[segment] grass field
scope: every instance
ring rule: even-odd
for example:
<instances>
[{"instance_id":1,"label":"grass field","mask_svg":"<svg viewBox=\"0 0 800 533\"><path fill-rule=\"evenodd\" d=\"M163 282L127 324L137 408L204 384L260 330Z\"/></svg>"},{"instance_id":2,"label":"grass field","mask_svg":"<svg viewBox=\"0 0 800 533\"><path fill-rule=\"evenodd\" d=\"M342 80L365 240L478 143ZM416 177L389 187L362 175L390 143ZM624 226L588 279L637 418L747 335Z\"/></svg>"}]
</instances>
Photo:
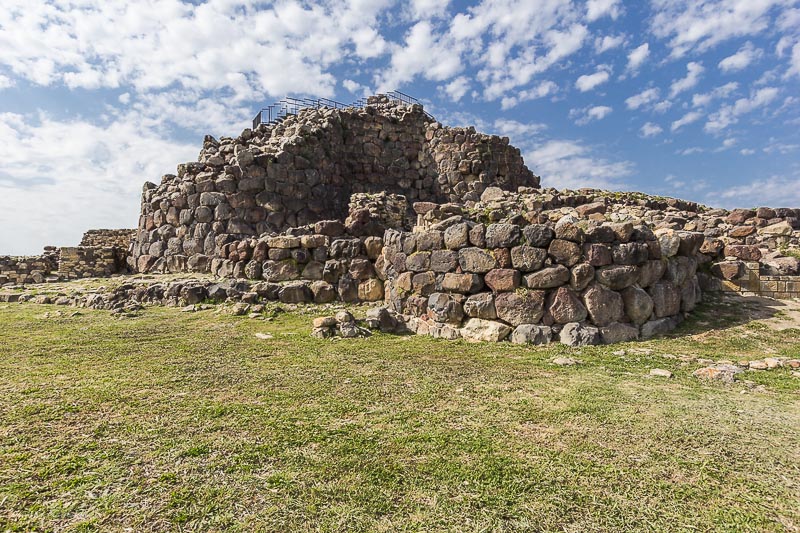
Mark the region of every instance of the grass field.
<instances>
[{"instance_id":1,"label":"grass field","mask_svg":"<svg viewBox=\"0 0 800 533\"><path fill-rule=\"evenodd\" d=\"M741 320L741 306L707 304L672 337L642 343L577 349L464 343L405 336L376 335L368 339L333 341L310 338L310 314L286 313L269 322L205 311L184 314L175 309L149 308L136 318L114 319L107 312L28 304L0 305L0 531L798 531L800 527L800 381L786 369L744 373L737 384L703 383L690 375L701 364L681 362L676 354L733 360L779 355L800 357L800 331ZM549 361L564 354L583 361L575 367L557 367ZM673 380L648 376L651 367L672 370ZM274 339L256 339L256 332L273 333Z\"/></svg>"}]
</instances>

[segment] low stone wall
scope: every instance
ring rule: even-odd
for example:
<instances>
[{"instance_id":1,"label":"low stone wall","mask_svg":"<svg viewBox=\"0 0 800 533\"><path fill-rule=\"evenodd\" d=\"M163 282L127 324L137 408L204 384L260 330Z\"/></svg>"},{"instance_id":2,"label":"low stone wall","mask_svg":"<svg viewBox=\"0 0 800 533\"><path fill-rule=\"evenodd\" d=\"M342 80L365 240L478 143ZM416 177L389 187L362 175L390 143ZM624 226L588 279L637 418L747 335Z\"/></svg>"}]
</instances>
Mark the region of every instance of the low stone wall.
<instances>
[{"instance_id":1,"label":"low stone wall","mask_svg":"<svg viewBox=\"0 0 800 533\"><path fill-rule=\"evenodd\" d=\"M568 345L611 343L651 337L673 329L702 297L696 272L698 251L704 235L692 232L671 232L657 237L647 226L628 223L603 223L566 217L553 224L500 223L485 225L456 215L414 232L387 231L383 251L386 300L390 309L408 316L406 326L416 333L451 339L462 337L470 341L499 341L507 339L517 343L547 343L556 338Z\"/></svg>"},{"instance_id":2,"label":"low stone wall","mask_svg":"<svg viewBox=\"0 0 800 533\"><path fill-rule=\"evenodd\" d=\"M730 292L737 293L743 296L759 296L780 299L800 298L800 276L778 275L765 274L761 272L762 266L759 262L730 260L716 263L712 266L710 274L701 279L703 290L709 291Z\"/></svg>"},{"instance_id":3,"label":"low stone wall","mask_svg":"<svg viewBox=\"0 0 800 533\"><path fill-rule=\"evenodd\" d=\"M124 257L120 258L117 247L63 247L59 249L60 255L58 266L58 274L61 279L71 279L95 277L107 277L119 272L124 262Z\"/></svg>"},{"instance_id":4,"label":"low stone wall","mask_svg":"<svg viewBox=\"0 0 800 533\"><path fill-rule=\"evenodd\" d=\"M105 247L87 246L77 247L46 247L43 255L22 257L0 256L0 286L31 284L91 277L106 277L126 271L126 263L127 249L116 246Z\"/></svg>"},{"instance_id":5,"label":"low stone wall","mask_svg":"<svg viewBox=\"0 0 800 533\"><path fill-rule=\"evenodd\" d=\"M136 229L96 229L90 230L84 233L79 246L84 247L117 247L123 250L127 250L131 244L131 240L135 237Z\"/></svg>"},{"instance_id":6,"label":"low stone wall","mask_svg":"<svg viewBox=\"0 0 800 533\"><path fill-rule=\"evenodd\" d=\"M58 257L58 253L54 248L46 249L44 254L37 256L26 256L22 257L4 256L0 256L0 286L7 285L20 284L43 283L53 270L57 270Z\"/></svg>"}]
</instances>

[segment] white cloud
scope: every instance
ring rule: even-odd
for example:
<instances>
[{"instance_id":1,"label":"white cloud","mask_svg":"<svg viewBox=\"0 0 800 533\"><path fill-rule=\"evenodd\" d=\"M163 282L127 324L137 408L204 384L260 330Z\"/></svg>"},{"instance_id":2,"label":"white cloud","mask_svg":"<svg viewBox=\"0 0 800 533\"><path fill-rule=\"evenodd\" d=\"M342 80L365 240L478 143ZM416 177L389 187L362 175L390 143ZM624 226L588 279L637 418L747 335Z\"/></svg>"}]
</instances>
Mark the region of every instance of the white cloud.
<instances>
[{"instance_id":1,"label":"white cloud","mask_svg":"<svg viewBox=\"0 0 800 533\"><path fill-rule=\"evenodd\" d=\"M543 176L543 186L560 188L558 189L588 187L612 189L620 189L626 187L625 183L619 180L632 174L634 167L633 163L626 161L610 161L603 157L597 156L592 149L575 140L550 140L530 150L525 152L525 160L529 167L537 174Z\"/></svg>"},{"instance_id":2,"label":"white cloud","mask_svg":"<svg viewBox=\"0 0 800 533\"><path fill-rule=\"evenodd\" d=\"M695 107L704 107L716 99L726 98L731 94L738 89L738 82L731 82L716 88L708 93L700 93L692 95L692 105Z\"/></svg>"},{"instance_id":3,"label":"white cloud","mask_svg":"<svg viewBox=\"0 0 800 533\"><path fill-rule=\"evenodd\" d=\"M792 51L789 68L787 71L787 77L796 76L800 77L800 41L793 46Z\"/></svg>"},{"instance_id":4,"label":"white cloud","mask_svg":"<svg viewBox=\"0 0 800 533\"><path fill-rule=\"evenodd\" d=\"M367 86L359 83L354 80L348 79L342 80L342 86L350 93L361 97L371 95L372 93L371 89Z\"/></svg>"},{"instance_id":5,"label":"white cloud","mask_svg":"<svg viewBox=\"0 0 800 533\"><path fill-rule=\"evenodd\" d=\"M705 126L706 131L712 133L718 132L737 122L739 116L751 112L772 102L779 95L779 90L774 87L764 87L752 93L749 98L742 98L737 100L732 104L724 106L715 113L710 116Z\"/></svg>"},{"instance_id":6,"label":"white cloud","mask_svg":"<svg viewBox=\"0 0 800 533\"><path fill-rule=\"evenodd\" d=\"M689 62L687 65L687 75L683 78L678 79L673 81L670 87L670 97L674 97L682 92L692 88L698 83L701 76L704 71L704 68L701 63L695 62Z\"/></svg>"},{"instance_id":7,"label":"white cloud","mask_svg":"<svg viewBox=\"0 0 800 533\"><path fill-rule=\"evenodd\" d=\"M411 5L413 16L417 19L426 19L444 16L447 12L449 6L450 0L412 0Z\"/></svg>"},{"instance_id":8,"label":"white cloud","mask_svg":"<svg viewBox=\"0 0 800 533\"><path fill-rule=\"evenodd\" d=\"M554 93L558 90L558 85L551 81L544 81L533 87L533 88L521 91L515 96L511 96L503 97L501 101L501 108L504 110L511 109L521 102L545 97Z\"/></svg>"},{"instance_id":9,"label":"white cloud","mask_svg":"<svg viewBox=\"0 0 800 533\"><path fill-rule=\"evenodd\" d=\"M759 205L784 206L791 206L800 205L800 176L788 176L774 175L769 177L755 176L747 184L736 186L729 186L711 195L724 207L739 207ZM723 199L719 202L719 198Z\"/></svg>"},{"instance_id":10,"label":"white cloud","mask_svg":"<svg viewBox=\"0 0 800 533\"><path fill-rule=\"evenodd\" d=\"M670 109L672 105L672 102L668 100L664 100L662 101L657 103L653 105L653 110L658 113L663 113Z\"/></svg>"},{"instance_id":11,"label":"white cloud","mask_svg":"<svg viewBox=\"0 0 800 533\"><path fill-rule=\"evenodd\" d=\"M769 154L778 153L782 155L786 155L800 150L800 144L793 144L782 142L777 139L773 137L769 139L768 144L763 148L763 152Z\"/></svg>"},{"instance_id":12,"label":"white cloud","mask_svg":"<svg viewBox=\"0 0 800 533\"><path fill-rule=\"evenodd\" d=\"M698 111L690 111L682 117L676 121L672 122L670 130L674 132L678 130L684 126L695 122L701 118L704 114Z\"/></svg>"},{"instance_id":13,"label":"white cloud","mask_svg":"<svg viewBox=\"0 0 800 533\"><path fill-rule=\"evenodd\" d=\"M0 90L1 90L12 87L15 85L14 81L8 77L0 74Z\"/></svg>"},{"instance_id":14,"label":"white cloud","mask_svg":"<svg viewBox=\"0 0 800 533\"><path fill-rule=\"evenodd\" d=\"M587 27L580 23L582 15L569 0L549 0L543 3L518 0L482 0L477 4L454 16L448 25L424 21L415 25L407 35L403 44L391 46L392 55L389 68L376 76L376 84L381 88L394 88L421 78L438 82L446 81L467 69L478 71L471 76L472 86L481 85L484 98L491 101L502 98L515 98L511 92L531 83L534 78L565 59L581 48L589 33Z\"/></svg>"},{"instance_id":15,"label":"white cloud","mask_svg":"<svg viewBox=\"0 0 800 533\"><path fill-rule=\"evenodd\" d=\"M629 53L628 56L627 70L631 72L637 72L639 68L646 60L650 54L649 45L648 43L644 43Z\"/></svg>"},{"instance_id":16,"label":"white cloud","mask_svg":"<svg viewBox=\"0 0 800 533\"><path fill-rule=\"evenodd\" d=\"M599 65L596 73L580 76L575 83L575 87L582 92L587 92L602 84L606 83L609 79L610 75L610 68L606 65Z\"/></svg>"},{"instance_id":17,"label":"white cloud","mask_svg":"<svg viewBox=\"0 0 800 533\"><path fill-rule=\"evenodd\" d=\"M460 101L470 88L470 79L464 76L459 76L443 87L445 92L451 100L456 102Z\"/></svg>"},{"instance_id":18,"label":"white cloud","mask_svg":"<svg viewBox=\"0 0 800 533\"><path fill-rule=\"evenodd\" d=\"M0 227L14 229L0 232L0 248L4 253L21 254L39 253L43 245L77 245L85 229L104 227L135 227L138 223L139 201L142 183L146 180L159 182L161 174L174 173L177 163L197 159L198 146L173 142L158 135L154 129L146 128L139 122L122 120L104 125L92 124L81 120L68 122L6 113L0 115L0 191L4 206L0 213Z\"/></svg>"},{"instance_id":19,"label":"white cloud","mask_svg":"<svg viewBox=\"0 0 800 533\"><path fill-rule=\"evenodd\" d=\"M608 106L590 106L580 109L574 109L570 110L569 117L575 119L576 125L584 125L597 120L601 120L610 114L614 110Z\"/></svg>"},{"instance_id":20,"label":"white cloud","mask_svg":"<svg viewBox=\"0 0 800 533\"><path fill-rule=\"evenodd\" d=\"M680 57L693 50L703 52L720 43L730 39L744 36L757 35L769 29L774 17L780 20L783 6L790 6L793 1L779 0L652 0L652 7L655 13L651 23L651 29L657 37L668 39L672 57Z\"/></svg>"},{"instance_id":21,"label":"white cloud","mask_svg":"<svg viewBox=\"0 0 800 533\"><path fill-rule=\"evenodd\" d=\"M663 132L663 130L660 126L656 124L651 122L647 122L641 127L640 132L640 136L646 138L657 136Z\"/></svg>"},{"instance_id":22,"label":"white cloud","mask_svg":"<svg viewBox=\"0 0 800 533\"><path fill-rule=\"evenodd\" d=\"M606 16L610 17L615 20L619 15L621 11L620 0L588 0L587 5L587 13L586 17L589 22L592 22Z\"/></svg>"},{"instance_id":23,"label":"white cloud","mask_svg":"<svg viewBox=\"0 0 800 533\"><path fill-rule=\"evenodd\" d=\"M684 156L696 154L700 153L704 153L706 151L704 148L696 147L692 147L681 150L677 150L676 154Z\"/></svg>"},{"instance_id":24,"label":"white cloud","mask_svg":"<svg viewBox=\"0 0 800 533\"><path fill-rule=\"evenodd\" d=\"M525 142L525 138L542 132L548 127L544 124L540 123L523 123L509 119L497 119L494 123L494 129L500 136L507 136L512 140L512 144L514 143L513 139L517 139L517 142Z\"/></svg>"},{"instance_id":25,"label":"white cloud","mask_svg":"<svg viewBox=\"0 0 800 533\"><path fill-rule=\"evenodd\" d=\"M377 81L379 90L384 90L397 88L419 76L434 81L445 81L461 71L463 67L460 56L460 49L451 43L443 36L438 36L430 21L423 21L415 24L409 31L406 36L404 45L394 47L392 54L389 68Z\"/></svg>"},{"instance_id":26,"label":"white cloud","mask_svg":"<svg viewBox=\"0 0 800 533\"><path fill-rule=\"evenodd\" d=\"M619 35L608 35L601 37L597 37L594 42L595 52L598 54L617 48L623 45L626 39L624 33Z\"/></svg>"},{"instance_id":27,"label":"white cloud","mask_svg":"<svg viewBox=\"0 0 800 533\"><path fill-rule=\"evenodd\" d=\"M756 151L753 149L745 148L740 150L740 154L746 156L753 155Z\"/></svg>"},{"instance_id":28,"label":"white cloud","mask_svg":"<svg viewBox=\"0 0 800 533\"><path fill-rule=\"evenodd\" d=\"M651 88L643 91L626 99L625 102L628 109L635 110L654 102L659 98L659 88Z\"/></svg>"},{"instance_id":29,"label":"white cloud","mask_svg":"<svg viewBox=\"0 0 800 533\"><path fill-rule=\"evenodd\" d=\"M721 71L725 73L740 71L748 66L763 55L763 50L755 48L751 42L748 42L734 54L725 58L718 63L718 66Z\"/></svg>"},{"instance_id":30,"label":"white cloud","mask_svg":"<svg viewBox=\"0 0 800 533\"><path fill-rule=\"evenodd\" d=\"M274 97L290 93L332 96L336 80L327 70L344 57L371 58L384 53L386 45L378 32L377 17L390 6L390 1L332 3L307 7L295 2L281 2L268 9L254 10L232 0L213 0L197 5L171 0L164 0L145 7L118 1L99 2L31 3L24 0L5 0L0 15L0 27L4 28L0 61L17 77L40 85L90 89L129 86L138 94L175 87L193 91L226 91L241 99L265 93Z\"/></svg>"}]
</instances>

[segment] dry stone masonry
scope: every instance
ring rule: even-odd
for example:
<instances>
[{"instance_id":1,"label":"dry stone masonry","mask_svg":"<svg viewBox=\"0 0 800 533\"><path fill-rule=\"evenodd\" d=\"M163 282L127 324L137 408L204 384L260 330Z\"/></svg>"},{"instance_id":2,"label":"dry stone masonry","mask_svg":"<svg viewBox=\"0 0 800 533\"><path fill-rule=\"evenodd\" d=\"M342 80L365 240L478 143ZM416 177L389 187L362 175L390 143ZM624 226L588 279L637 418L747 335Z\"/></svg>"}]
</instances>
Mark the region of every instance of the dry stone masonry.
<instances>
[{"instance_id":1,"label":"dry stone masonry","mask_svg":"<svg viewBox=\"0 0 800 533\"><path fill-rule=\"evenodd\" d=\"M84 235L78 247L60 247L46 246L42 255L22 257L0 256L0 287L40 283L82 278L104 277L127 272L127 258L129 254L131 238L135 232L129 229L113 230L88 230Z\"/></svg>"},{"instance_id":2,"label":"dry stone masonry","mask_svg":"<svg viewBox=\"0 0 800 533\"><path fill-rule=\"evenodd\" d=\"M418 206L421 223L411 232L388 230L383 254L386 300L391 310L409 317L406 326L414 332L450 339L463 338L469 341L510 341L517 343L545 344L557 339L571 346L628 341L662 334L676 327L701 299L696 257L703 242L702 233L680 231L658 236L645 224L584 220L568 214L555 221L530 222L519 216L487 224L479 220L485 211L468 211L453 204L441 206ZM487 198L497 193L489 189Z\"/></svg>"},{"instance_id":3,"label":"dry stone masonry","mask_svg":"<svg viewBox=\"0 0 800 533\"><path fill-rule=\"evenodd\" d=\"M254 131L247 129L237 139L207 137L197 162L178 165L177 174L164 176L160 185L146 183L143 194L142 210L130 265L140 272L208 268L226 244L248 238L256 238L323 220L346 218L353 193L400 194L409 202L422 201L447 202L476 201L489 185L515 190L520 186L537 187L539 180L525 167L519 150L510 145L507 138L477 133L473 128L449 128L431 120L419 104L409 105L376 95L364 108L330 109L305 109L274 126L263 125ZM394 213L393 224L404 220L404 213Z\"/></svg>"}]
</instances>

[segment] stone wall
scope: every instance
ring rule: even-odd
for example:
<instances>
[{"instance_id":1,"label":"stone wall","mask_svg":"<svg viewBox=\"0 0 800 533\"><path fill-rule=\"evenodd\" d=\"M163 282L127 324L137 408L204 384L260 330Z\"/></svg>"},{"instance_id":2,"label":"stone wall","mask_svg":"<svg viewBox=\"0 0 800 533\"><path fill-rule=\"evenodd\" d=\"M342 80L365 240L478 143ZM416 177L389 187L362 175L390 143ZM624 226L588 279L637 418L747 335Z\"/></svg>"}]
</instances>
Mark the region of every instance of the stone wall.
<instances>
[{"instance_id":1,"label":"stone wall","mask_svg":"<svg viewBox=\"0 0 800 533\"><path fill-rule=\"evenodd\" d=\"M101 230L88 230L83 236L80 247L58 247L48 246L42 255L21 257L0 256L0 286L30 284L90 277L106 277L127 271L128 250L133 230Z\"/></svg>"},{"instance_id":2,"label":"stone wall","mask_svg":"<svg viewBox=\"0 0 800 533\"><path fill-rule=\"evenodd\" d=\"M710 274L700 278L703 290L721 292L733 292L745 296L759 296L780 299L800 298L800 276L763 273L764 268L759 262L751 261L727 260L712 264Z\"/></svg>"},{"instance_id":3,"label":"stone wall","mask_svg":"<svg viewBox=\"0 0 800 533\"><path fill-rule=\"evenodd\" d=\"M47 278L51 272L57 269L58 259L58 251L54 248L48 247L42 255L36 256L15 257L11 256L0 256L0 286L7 285L22 284L43 283Z\"/></svg>"},{"instance_id":4,"label":"stone wall","mask_svg":"<svg viewBox=\"0 0 800 533\"><path fill-rule=\"evenodd\" d=\"M84 247L117 247L124 250L128 249L137 230L129 229L96 229L90 230L84 233L79 246Z\"/></svg>"},{"instance_id":5,"label":"stone wall","mask_svg":"<svg viewBox=\"0 0 800 533\"><path fill-rule=\"evenodd\" d=\"M500 223L484 225L456 213L437 223L417 228L415 232L387 231L383 253L386 301L392 311L412 316L406 324L413 331L438 337L498 341L506 339L520 343L547 343L554 339L572 345L611 343L651 337L672 330L701 298L696 256L704 236L698 232L675 232L658 237L645 225L578 220L567 215L554 224Z\"/></svg>"},{"instance_id":6,"label":"stone wall","mask_svg":"<svg viewBox=\"0 0 800 533\"><path fill-rule=\"evenodd\" d=\"M107 277L120 272L125 266L124 254L120 255L120 249L116 247L99 247L95 246L89 247L79 246L81 247L63 247L59 249L59 257L57 273L60 279L67 280L71 279L95 277Z\"/></svg>"},{"instance_id":7,"label":"stone wall","mask_svg":"<svg viewBox=\"0 0 800 533\"><path fill-rule=\"evenodd\" d=\"M374 96L364 109L305 109L272 127L261 126L256 131L246 130L237 139L207 137L197 162L178 165L177 175L165 175L160 185L145 183L141 213L131 265L140 271L163 269L170 256L185 256L188 264L203 264L218 256L222 246L234 240L265 235L327 219L345 219L352 193L383 193L403 195L410 201L475 201L489 184L516 190L518 186L538 187L538 179L525 167L519 150L508 144L508 139L478 133L472 128L448 128L432 121L419 105L404 105Z\"/></svg>"}]
</instances>

